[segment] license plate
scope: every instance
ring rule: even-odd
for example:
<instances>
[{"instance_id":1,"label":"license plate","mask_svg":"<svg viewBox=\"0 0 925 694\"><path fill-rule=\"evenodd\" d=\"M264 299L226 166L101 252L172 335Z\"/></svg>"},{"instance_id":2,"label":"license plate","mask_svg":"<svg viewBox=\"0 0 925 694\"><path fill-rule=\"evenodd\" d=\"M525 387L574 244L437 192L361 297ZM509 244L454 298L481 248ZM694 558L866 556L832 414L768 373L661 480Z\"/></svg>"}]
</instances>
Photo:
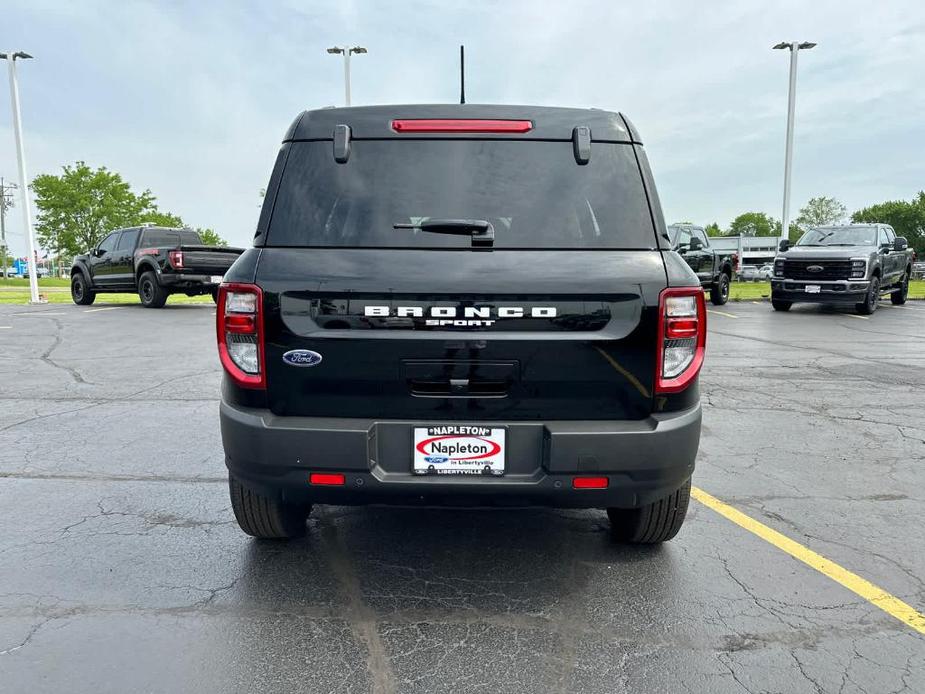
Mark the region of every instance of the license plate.
<instances>
[{"instance_id":1,"label":"license plate","mask_svg":"<svg viewBox=\"0 0 925 694\"><path fill-rule=\"evenodd\" d=\"M414 427L413 473L424 475L480 475L499 476L504 474L505 452L505 429L466 425L441 425L429 427Z\"/></svg>"},{"instance_id":2,"label":"license plate","mask_svg":"<svg viewBox=\"0 0 925 694\"><path fill-rule=\"evenodd\" d=\"M223 276L211 276L210 281L214 284L220 284L223 280Z\"/></svg>"},{"instance_id":3,"label":"license plate","mask_svg":"<svg viewBox=\"0 0 925 694\"><path fill-rule=\"evenodd\" d=\"M816 294L820 293L821 287L818 285L806 285L804 289L806 293L811 293Z\"/></svg>"}]
</instances>

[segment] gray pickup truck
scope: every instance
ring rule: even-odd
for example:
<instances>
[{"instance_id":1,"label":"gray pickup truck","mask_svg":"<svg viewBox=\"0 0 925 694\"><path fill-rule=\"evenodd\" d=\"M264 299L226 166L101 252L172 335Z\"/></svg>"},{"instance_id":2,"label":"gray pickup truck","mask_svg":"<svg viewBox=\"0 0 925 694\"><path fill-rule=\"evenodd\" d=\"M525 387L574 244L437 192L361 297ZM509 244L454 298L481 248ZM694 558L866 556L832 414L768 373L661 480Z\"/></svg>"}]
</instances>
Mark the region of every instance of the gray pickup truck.
<instances>
[{"instance_id":1,"label":"gray pickup truck","mask_svg":"<svg viewBox=\"0 0 925 694\"><path fill-rule=\"evenodd\" d=\"M804 302L831 304L854 304L858 313L868 316L875 311L881 296L888 292L893 304L900 305L906 302L914 254L904 237L896 236L891 226L884 224L851 224L853 225L819 227L805 233L794 246L787 240L781 241L779 254L775 260L771 288L772 305L776 311L788 311L793 303Z\"/></svg>"}]
</instances>

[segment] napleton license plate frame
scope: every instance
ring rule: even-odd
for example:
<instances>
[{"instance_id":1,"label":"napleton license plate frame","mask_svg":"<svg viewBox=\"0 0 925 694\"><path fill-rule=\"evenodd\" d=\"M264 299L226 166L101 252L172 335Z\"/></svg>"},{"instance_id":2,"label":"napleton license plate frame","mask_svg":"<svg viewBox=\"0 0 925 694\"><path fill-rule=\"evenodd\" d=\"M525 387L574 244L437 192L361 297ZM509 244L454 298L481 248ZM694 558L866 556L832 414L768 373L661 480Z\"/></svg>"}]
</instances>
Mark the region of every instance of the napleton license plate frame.
<instances>
[{"instance_id":1,"label":"napleton license plate frame","mask_svg":"<svg viewBox=\"0 0 925 694\"><path fill-rule=\"evenodd\" d=\"M412 432L412 473L416 475L478 476L500 477L504 475L506 463L506 427L474 424L456 424L445 423L426 426L414 426Z\"/></svg>"}]
</instances>

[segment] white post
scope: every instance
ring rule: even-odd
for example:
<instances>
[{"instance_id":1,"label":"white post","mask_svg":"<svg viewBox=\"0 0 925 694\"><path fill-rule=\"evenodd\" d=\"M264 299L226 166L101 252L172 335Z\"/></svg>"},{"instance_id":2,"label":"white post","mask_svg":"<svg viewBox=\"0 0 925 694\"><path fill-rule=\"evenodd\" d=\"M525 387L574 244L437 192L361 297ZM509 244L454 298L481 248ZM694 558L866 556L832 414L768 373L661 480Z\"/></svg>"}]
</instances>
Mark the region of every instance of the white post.
<instances>
[{"instance_id":1,"label":"white post","mask_svg":"<svg viewBox=\"0 0 925 694\"><path fill-rule=\"evenodd\" d=\"M345 105L349 107L351 104L350 70L350 59L351 49L345 45L344 48L344 59L345 81Z\"/></svg>"},{"instance_id":2,"label":"white post","mask_svg":"<svg viewBox=\"0 0 925 694\"><path fill-rule=\"evenodd\" d=\"M782 238L789 238L789 227L790 221L789 214L793 142L795 107L795 93L799 42L793 41L790 46L790 63L788 109L785 161L784 186L782 218Z\"/></svg>"},{"instance_id":3,"label":"white post","mask_svg":"<svg viewBox=\"0 0 925 694\"><path fill-rule=\"evenodd\" d=\"M10 51L7 55L9 67L10 89L13 114L13 122L17 151L21 198L21 205L23 212L23 219L29 247L28 266L31 303L39 303L37 280L36 253L36 246L32 224L29 192L23 141L20 107L15 61L15 51Z\"/></svg>"}]
</instances>

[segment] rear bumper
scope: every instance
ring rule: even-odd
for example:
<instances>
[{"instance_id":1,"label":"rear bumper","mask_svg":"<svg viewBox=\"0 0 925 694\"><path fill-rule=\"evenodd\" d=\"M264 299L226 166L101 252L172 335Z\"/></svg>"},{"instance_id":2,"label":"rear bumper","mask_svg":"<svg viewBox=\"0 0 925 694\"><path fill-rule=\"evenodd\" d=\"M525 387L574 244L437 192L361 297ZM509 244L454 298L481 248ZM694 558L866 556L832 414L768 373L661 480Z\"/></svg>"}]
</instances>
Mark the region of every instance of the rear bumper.
<instances>
[{"instance_id":1,"label":"rear bumper","mask_svg":"<svg viewBox=\"0 0 925 694\"><path fill-rule=\"evenodd\" d=\"M221 428L227 467L241 482L263 494L286 499L338 505L391 504L539 506L585 508L638 507L674 492L692 475L700 438L701 405L684 411L653 415L641 421L476 422L479 425L506 426L506 471L504 477L430 477L411 474L413 427L435 422L275 416L269 410L245 408L222 401L220 410ZM338 487L308 485L309 472L343 472L346 484ZM577 475L607 476L608 488L573 490L572 479Z\"/></svg>"},{"instance_id":2,"label":"rear bumper","mask_svg":"<svg viewBox=\"0 0 925 694\"><path fill-rule=\"evenodd\" d=\"M870 283L868 280L847 280L814 282L810 281L779 279L771 279L772 299L793 302L828 303L836 304L840 303L849 304L861 303L865 300ZM807 285L816 286L820 288L818 293L807 293L805 289Z\"/></svg>"},{"instance_id":3,"label":"rear bumper","mask_svg":"<svg viewBox=\"0 0 925 694\"><path fill-rule=\"evenodd\" d=\"M158 278L161 285L171 290L195 293L210 293L212 289L218 287L219 283L213 282L211 275L176 273L170 273L162 272Z\"/></svg>"}]
</instances>

